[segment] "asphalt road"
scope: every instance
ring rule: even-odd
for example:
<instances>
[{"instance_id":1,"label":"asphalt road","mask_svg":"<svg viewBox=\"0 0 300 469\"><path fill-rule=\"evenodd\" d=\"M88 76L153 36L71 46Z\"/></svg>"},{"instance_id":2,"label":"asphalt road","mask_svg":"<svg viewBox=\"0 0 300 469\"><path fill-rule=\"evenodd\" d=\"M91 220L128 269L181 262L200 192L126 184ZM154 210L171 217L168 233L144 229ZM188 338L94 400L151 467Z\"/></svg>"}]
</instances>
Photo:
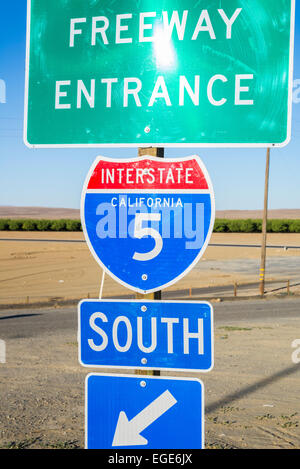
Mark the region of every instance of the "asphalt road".
<instances>
[{"instance_id":1,"label":"asphalt road","mask_svg":"<svg viewBox=\"0 0 300 469\"><path fill-rule=\"evenodd\" d=\"M28 338L36 337L57 331L77 331L77 312L75 307L68 308L54 308L10 310L0 311L0 339L5 340L9 339ZM280 299L229 301L218 303L213 303L214 313L214 321L216 325L241 322L252 322L269 321L283 319L291 319L300 317L300 298Z\"/></svg>"},{"instance_id":2,"label":"asphalt road","mask_svg":"<svg viewBox=\"0 0 300 469\"><path fill-rule=\"evenodd\" d=\"M86 243L86 240L59 239L39 239L31 238L33 239L25 238L0 238L0 243L1 241L18 242L26 242L59 243ZM209 246L216 247L231 247L252 248L261 248L261 244L237 244L215 243L209 243ZM265 247L272 249L300 249L300 246L296 245L268 245Z\"/></svg>"}]
</instances>

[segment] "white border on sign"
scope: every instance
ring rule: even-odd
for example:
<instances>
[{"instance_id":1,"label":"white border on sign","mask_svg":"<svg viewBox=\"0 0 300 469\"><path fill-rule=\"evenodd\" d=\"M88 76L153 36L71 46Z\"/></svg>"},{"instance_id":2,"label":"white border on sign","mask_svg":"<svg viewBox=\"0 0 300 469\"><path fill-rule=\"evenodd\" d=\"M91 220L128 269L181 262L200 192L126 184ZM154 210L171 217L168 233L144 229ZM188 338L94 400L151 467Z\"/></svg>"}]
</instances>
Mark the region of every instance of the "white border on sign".
<instances>
[{"instance_id":1,"label":"white border on sign","mask_svg":"<svg viewBox=\"0 0 300 469\"><path fill-rule=\"evenodd\" d=\"M158 161L158 158L150 155L146 155L144 156L127 159L120 159L98 156L92 165L85 180L81 197L81 209L80 209L82 228L86 241L91 252L97 262L106 273L123 286L139 293L145 294L157 291L172 285L188 274L201 258L207 247L212 234L215 220L215 200L213 188L211 180L204 164L198 155L194 155L186 157L174 158L167 158L164 160L171 163L187 161L193 159L198 163L198 164L205 177L211 197L211 219L209 228L205 242L202 247L197 256L187 269L171 281L152 289L140 289L129 284L121 280L106 267L99 258L91 243L86 229L84 208L85 204L85 198L89 181L97 165L101 161L116 163L121 162L121 163L134 162L145 160ZM160 189L150 189L146 191L152 194L160 193ZM127 193L131 193L131 189L128 189ZM176 194L180 194L179 190Z\"/></svg>"},{"instance_id":2,"label":"white border on sign","mask_svg":"<svg viewBox=\"0 0 300 469\"><path fill-rule=\"evenodd\" d=\"M25 82L24 115L24 125L23 136L24 144L29 148L124 148L134 148L138 147L145 148L149 147L184 148L259 148L276 147L278 148L286 146L291 140L292 119L292 104L293 82L294 47L295 19L295 0L291 0L290 33L289 68L288 106L287 127L287 139L280 143L230 143L182 143L178 142L172 143L148 143L136 142L132 144L124 143L112 144L108 143L98 144L32 144L28 142L27 135L28 118L29 84L30 43L31 0L27 0L27 17L26 40L26 59Z\"/></svg>"},{"instance_id":3,"label":"white border on sign","mask_svg":"<svg viewBox=\"0 0 300 469\"><path fill-rule=\"evenodd\" d=\"M94 377L96 376L101 377L124 378L128 378L145 381L150 380L161 380L184 381L188 381L199 382L201 389L201 424L202 442L202 446L201 450L205 448L205 435L204 408L205 404L204 397L205 389L202 380L196 378L159 376L137 375L139 376L120 374L109 374L95 373L91 373L86 376L85 381L85 449L88 449L88 401L87 397L88 393L88 382L90 377ZM144 445L140 447L143 449ZM120 409L121 411L125 409ZM193 447L189 449L194 449Z\"/></svg>"},{"instance_id":4,"label":"white border on sign","mask_svg":"<svg viewBox=\"0 0 300 469\"><path fill-rule=\"evenodd\" d=\"M129 300L88 299L82 300L78 303L78 332L77 336L78 342L78 360L80 365L86 368L105 369L120 369L147 370L151 371L158 370L180 372L188 372L197 373L201 372L206 373L210 371L214 368L214 313L213 306L209 302L203 301L179 301L169 300L171 301L163 300ZM140 366L142 365L131 366L117 365L119 366L111 365L88 365L82 362L81 357L81 316L80 314L81 304L87 302L108 303L137 303L141 305L154 304L187 304L208 305L210 308L211 316L210 320L211 334L211 366L207 369L197 368L199 369L181 368L152 367Z\"/></svg>"},{"instance_id":5,"label":"white border on sign","mask_svg":"<svg viewBox=\"0 0 300 469\"><path fill-rule=\"evenodd\" d=\"M30 144L27 139L28 115L29 90L29 74L30 52L30 37L31 15L31 0L27 0L27 10L26 33L26 47L25 70L25 80L24 103L24 123L23 136L23 140L26 146L30 148L34 148L35 146Z\"/></svg>"}]
</instances>

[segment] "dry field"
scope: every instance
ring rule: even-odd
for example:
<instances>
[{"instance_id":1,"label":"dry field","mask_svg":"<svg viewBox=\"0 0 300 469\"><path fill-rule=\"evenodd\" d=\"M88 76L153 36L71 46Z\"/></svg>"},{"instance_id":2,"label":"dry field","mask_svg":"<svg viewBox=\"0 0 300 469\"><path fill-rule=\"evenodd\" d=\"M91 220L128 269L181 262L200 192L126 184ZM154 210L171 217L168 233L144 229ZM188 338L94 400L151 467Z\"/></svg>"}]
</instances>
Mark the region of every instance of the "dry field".
<instances>
[{"instance_id":1,"label":"dry field","mask_svg":"<svg viewBox=\"0 0 300 469\"><path fill-rule=\"evenodd\" d=\"M98 297L102 275L102 271L90 253L85 242L68 243L29 241L13 241L18 238L53 240L63 240L84 241L83 233L19 232L0 232L0 303L5 304L46 301L50 298L69 299L79 299L89 297ZM221 285L231 285L235 282L241 283L257 282L259 277L259 263L257 269L249 270L245 261L245 267L235 271L234 261L239 261L243 267L243 260L260 262L260 248L225 247L221 246L209 246L204 255L195 268L184 278L167 290L173 290L210 287ZM261 234L254 234L214 233L211 240L211 244L254 244L259 245L261 241ZM300 234L272 234L268 235L267 243L271 245L286 246L300 246ZM127 295L132 292L121 286L106 274L103 293L104 297ZM285 250L280 248L267 250L267 258L282 259L295 259L300 256L300 249ZM280 274L267 276L267 280L275 280L281 278ZM218 261L217 268L213 265Z\"/></svg>"}]
</instances>

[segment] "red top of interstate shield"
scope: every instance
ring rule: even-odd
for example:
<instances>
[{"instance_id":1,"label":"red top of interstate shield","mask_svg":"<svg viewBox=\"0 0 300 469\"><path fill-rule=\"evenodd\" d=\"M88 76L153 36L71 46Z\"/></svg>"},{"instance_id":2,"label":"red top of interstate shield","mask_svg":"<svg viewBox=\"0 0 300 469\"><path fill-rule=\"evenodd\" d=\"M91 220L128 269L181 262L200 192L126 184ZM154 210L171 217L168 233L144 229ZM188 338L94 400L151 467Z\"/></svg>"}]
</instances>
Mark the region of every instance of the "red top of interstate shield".
<instances>
[{"instance_id":1,"label":"red top of interstate shield","mask_svg":"<svg viewBox=\"0 0 300 469\"><path fill-rule=\"evenodd\" d=\"M196 157L174 160L162 159L154 157L145 156L132 160L116 161L100 159L95 167L89 180L87 190L116 190L124 189L128 190L132 189L153 190L157 191L162 190L209 190L208 183Z\"/></svg>"}]
</instances>

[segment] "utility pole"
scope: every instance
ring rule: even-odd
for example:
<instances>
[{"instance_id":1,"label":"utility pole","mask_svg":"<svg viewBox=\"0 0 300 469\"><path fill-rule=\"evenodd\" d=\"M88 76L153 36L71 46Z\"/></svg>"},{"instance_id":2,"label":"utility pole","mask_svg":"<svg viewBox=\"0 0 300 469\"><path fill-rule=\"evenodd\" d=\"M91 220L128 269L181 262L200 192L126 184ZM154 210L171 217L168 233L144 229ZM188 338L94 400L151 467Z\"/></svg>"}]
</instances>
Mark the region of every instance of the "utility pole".
<instances>
[{"instance_id":1,"label":"utility pole","mask_svg":"<svg viewBox=\"0 0 300 469\"><path fill-rule=\"evenodd\" d=\"M262 225L262 236L261 255L260 278L260 294L263 298L264 295L265 283L265 276L266 254L266 250L267 228L268 202L268 196L269 178L270 156L270 148L267 149L266 160L265 180L264 197L264 205Z\"/></svg>"},{"instance_id":2,"label":"utility pole","mask_svg":"<svg viewBox=\"0 0 300 469\"><path fill-rule=\"evenodd\" d=\"M139 147L138 150L138 157L142 156L147 155L163 158L164 156L164 148L157 148L153 147L143 148ZM161 300L161 291L156 291L158 292L150 293L145 295L138 293L136 293L136 299L153 300ZM136 370L135 373L137 374L141 374L146 375L144 374L160 376L160 371L158 370L148 371L150 370Z\"/></svg>"}]
</instances>

